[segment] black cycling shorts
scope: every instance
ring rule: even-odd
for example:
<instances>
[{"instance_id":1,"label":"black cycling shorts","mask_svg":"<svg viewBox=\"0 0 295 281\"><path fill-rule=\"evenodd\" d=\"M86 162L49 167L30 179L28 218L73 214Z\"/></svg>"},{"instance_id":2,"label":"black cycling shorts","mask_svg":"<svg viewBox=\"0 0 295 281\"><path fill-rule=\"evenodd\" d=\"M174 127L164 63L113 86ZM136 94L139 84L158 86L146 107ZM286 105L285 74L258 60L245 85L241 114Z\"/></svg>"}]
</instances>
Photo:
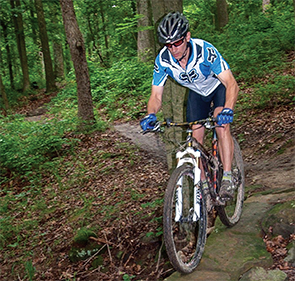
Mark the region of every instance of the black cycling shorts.
<instances>
[{"instance_id":1,"label":"black cycling shorts","mask_svg":"<svg viewBox=\"0 0 295 281\"><path fill-rule=\"evenodd\" d=\"M225 102L226 90L225 85L221 84L208 96L202 96L199 94L191 90L189 90L188 100L187 101L187 113L186 111L187 122L192 122L198 120L204 119L208 117L210 112L211 106L212 101L213 103L213 109L217 108L218 107L224 107Z\"/></svg>"}]
</instances>

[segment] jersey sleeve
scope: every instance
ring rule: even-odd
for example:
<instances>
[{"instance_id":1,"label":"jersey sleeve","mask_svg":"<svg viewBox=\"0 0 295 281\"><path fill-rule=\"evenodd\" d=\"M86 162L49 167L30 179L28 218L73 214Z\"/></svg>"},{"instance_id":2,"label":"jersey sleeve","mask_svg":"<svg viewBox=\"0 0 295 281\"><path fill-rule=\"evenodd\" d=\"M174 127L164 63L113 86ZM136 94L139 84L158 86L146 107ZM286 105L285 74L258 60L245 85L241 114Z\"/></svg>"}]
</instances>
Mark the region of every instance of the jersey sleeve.
<instances>
[{"instance_id":1,"label":"jersey sleeve","mask_svg":"<svg viewBox=\"0 0 295 281\"><path fill-rule=\"evenodd\" d=\"M164 86L167 80L167 76L168 76L166 69L160 64L159 56L158 55L155 61L153 74L153 78L152 85L159 86Z\"/></svg>"},{"instance_id":2,"label":"jersey sleeve","mask_svg":"<svg viewBox=\"0 0 295 281\"><path fill-rule=\"evenodd\" d=\"M229 65L228 64L223 58L222 56L215 47L211 44L207 42L206 42L204 46L204 58L205 60L207 65L211 67L210 68L214 74L218 75L225 70L230 69Z\"/></svg>"}]
</instances>

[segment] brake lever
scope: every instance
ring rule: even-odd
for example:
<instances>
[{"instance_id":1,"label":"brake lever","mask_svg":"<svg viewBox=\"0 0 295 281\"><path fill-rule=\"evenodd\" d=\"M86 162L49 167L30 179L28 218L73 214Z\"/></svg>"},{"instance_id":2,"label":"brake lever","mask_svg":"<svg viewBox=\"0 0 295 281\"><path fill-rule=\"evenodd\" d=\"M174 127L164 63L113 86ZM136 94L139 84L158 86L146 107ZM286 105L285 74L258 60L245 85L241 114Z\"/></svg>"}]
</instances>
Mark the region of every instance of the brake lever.
<instances>
[{"instance_id":1,"label":"brake lever","mask_svg":"<svg viewBox=\"0 0 295 281\"><path fill-rule=\"evenodd\" d=\"M143 135L149 133L153 133L157 132L161 133L164 131L161 129L161 125L160 122L156 122L154 126L154 129L149 129L145 131L141 131L141 132Z\"/></svg>"}]
</instances>

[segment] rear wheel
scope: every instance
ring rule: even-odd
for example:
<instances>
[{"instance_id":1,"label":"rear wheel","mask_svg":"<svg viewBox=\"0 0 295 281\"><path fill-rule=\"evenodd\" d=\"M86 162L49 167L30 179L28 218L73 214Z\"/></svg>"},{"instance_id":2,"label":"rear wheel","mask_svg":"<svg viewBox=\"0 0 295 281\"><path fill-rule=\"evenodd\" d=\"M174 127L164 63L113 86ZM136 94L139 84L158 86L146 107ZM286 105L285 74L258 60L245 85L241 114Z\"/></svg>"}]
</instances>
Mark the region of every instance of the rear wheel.
<instances>
[{"instance_id":1,"label":"rear wheel","mask_svg":"<svg viewBox=\"0 0 295 281\"><path fill-rule=\"evenodd\" d=\"M204 250L206 239L207 216L205 199L201 188L198 189L199 207L200 214L194 218L194 175L193 168L190 166L184 165L177 168L172 174L168 183L165 194L163 220L164 230L164 239L167 253L171 263L176 270L183 273L190 273L197 267L201 259ZM182 202L181 215L176 218L177 199L178 201L182 195ZM177 190L181 184L182 189L181 196Z\"/></svg>"},{"instance_id":2,"label":"rear wheel","mask_svg":"<svg viewBox=\"0 0 295 281\"><path fill-rule=\"evenodd\" d=\"M234 186L234 195L232 200L226 201L225 206L217 206L217 211L221 221L223 224L230 227L236 224L239 220L241 216L244 199L244 184L245 180L244 171L244 166L241 151L238 143L235 138L233 138L234 144L234 152L232 166L232 178Z\"/></svg>"}]
</instances>

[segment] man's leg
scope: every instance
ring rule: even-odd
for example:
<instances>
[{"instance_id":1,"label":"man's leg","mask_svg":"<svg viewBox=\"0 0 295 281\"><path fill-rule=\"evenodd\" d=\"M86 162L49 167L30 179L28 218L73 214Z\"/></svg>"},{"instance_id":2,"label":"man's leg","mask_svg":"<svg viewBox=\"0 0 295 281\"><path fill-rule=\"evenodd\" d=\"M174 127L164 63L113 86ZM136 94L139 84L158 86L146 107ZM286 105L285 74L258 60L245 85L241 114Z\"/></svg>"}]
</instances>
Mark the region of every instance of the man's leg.
<instances>
[{"instance_id":1,"label":"man's leg","mask_svg":"<svg viewBox=\"0 0 295 281\"><path fill-rule=\"evenodd\" d=\"M194 127L193 125L193 136L199 143L203 144L204 140L205 127L204 129L204 127L199 125L195 125ZM201 180L204 181L205 179L204 170L201 162L200 161L201 176Z\"/></svg>"},{"instance_id":2,"label":"man's leg","mask_svg":"<svg viewBox=\"0 0 295 281\"><path fill-rule=\"evenodd\" d=\"M210 215L209 216L208 227L210 227L211 231L210 229L211 232L214 227L214 223L216 218L216 214L214 213L215 212L211 213L213 206L211 201L211 197L209 195L209 188L208 184L206 180L204 169L201 161L200 160L199 167L201 170L201 176L202 186L205 197L206 202L206 206L207 210ZM195 126L193 126L193 136L199 143L203 144L204 141L205 129L203 126L197 125Z\"/></svg>"},{"instance_id":3,"label":"man's leg","mask_svg":"<svg viewBox=\"0 0 295 281\"><path fill-rule=\"evenodd\" d=\"M225 124L221 126L223 127L217 127L216 130L218 137L219 152L223 166L223 168L224 172L222 181L221 190L226 196L230 196L230 192L232 187L231 176L231 165L233 158L234 145L230 130L230 124ZM214 116L217 116L219 112L220 113L223 108L221 107L217 107L214 112Z\"/></svg>"}]
</instances>

